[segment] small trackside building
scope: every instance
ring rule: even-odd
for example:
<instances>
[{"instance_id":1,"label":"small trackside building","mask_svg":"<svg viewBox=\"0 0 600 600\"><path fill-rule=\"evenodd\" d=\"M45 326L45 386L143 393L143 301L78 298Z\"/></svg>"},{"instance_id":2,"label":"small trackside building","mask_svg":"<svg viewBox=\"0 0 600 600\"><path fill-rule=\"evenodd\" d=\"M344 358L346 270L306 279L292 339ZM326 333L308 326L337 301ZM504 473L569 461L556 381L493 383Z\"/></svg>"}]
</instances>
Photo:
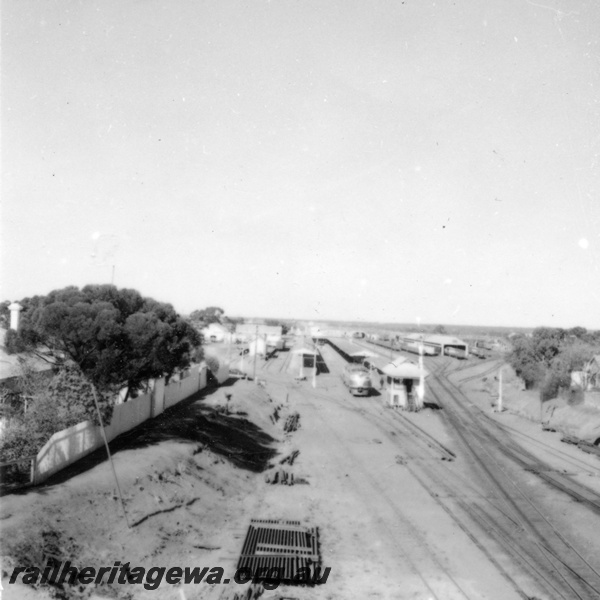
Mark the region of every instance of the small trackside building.
<instances>
[{"instance_id":1,"label":"small trackside building","mask_svg":"<svg viewBox=\"0 0 600 600\"><path fill-rule=\"evenodd\" d=\"M412 363L406 357L399 356L382 368L382 371L385 377L385 393L390 407L397 407L404 410L410 410L415 411L419 410L423 407L425 392L425 385L424 381L428 373L422 366Z\"/></svg>"}]
</instances>

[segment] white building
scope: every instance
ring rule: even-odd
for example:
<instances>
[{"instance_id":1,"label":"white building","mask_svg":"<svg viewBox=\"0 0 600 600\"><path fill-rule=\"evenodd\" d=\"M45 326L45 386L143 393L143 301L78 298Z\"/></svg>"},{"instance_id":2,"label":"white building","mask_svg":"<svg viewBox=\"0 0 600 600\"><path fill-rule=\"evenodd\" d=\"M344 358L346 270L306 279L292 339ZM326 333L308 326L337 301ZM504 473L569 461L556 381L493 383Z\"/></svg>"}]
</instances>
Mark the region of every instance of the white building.
<instances>
[{"instance_id":1,"label":"white building","mask_svg":"<svg viewBox=\"0 0 600 600\"><path fill-rule=\"evenodd\" d=\"M217 342L230 341L231 335L228 329L224 326L218 323L211 323L206 327L201 330L201 332L204 337L205 342Z\"/></svg>"}]
</instances>

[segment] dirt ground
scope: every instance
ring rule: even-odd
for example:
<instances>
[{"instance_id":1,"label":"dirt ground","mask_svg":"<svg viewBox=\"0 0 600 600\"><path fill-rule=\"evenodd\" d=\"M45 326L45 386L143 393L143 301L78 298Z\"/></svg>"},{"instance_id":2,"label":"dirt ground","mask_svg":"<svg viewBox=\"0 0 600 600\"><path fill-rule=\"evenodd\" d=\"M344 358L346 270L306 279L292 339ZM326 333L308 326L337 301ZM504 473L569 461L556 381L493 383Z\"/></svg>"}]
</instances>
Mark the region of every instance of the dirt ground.
<instances>
[{"instance_id":1,"label":"dirt ground","mask_svg":"<svg viewBox=\"0 0 600 600\"><path fill-rule=\"evenodd\" d=\"M115 561L141 567L221 567L229 583L173 585L163 580L157 591L133 584L89 585L67 589L65 597L100 598L230 599L247 588L232 582L242 543L251 518L292 519L319 528L322 564L332 569L326 583L315 587L283 586L264 593L263 598L475 599L509 600L520 597L477 546L412 475L386 422L390 417L382 395L352 400L340 380L342 361L329 346L322 351L330 373L318 375L315 388L310 380L296 381L285 352L271 362L260 361L257 366L258 382L243 380L201 393L148 423L114 445L114 463L128 516L126 522L110 466L100 452L42 487L1 498L3 599L52 597L55 591L8 583L7 576L15 566L44 566L49 555L79 566L112 566ZM560 435L542 432L538 424L507 413L493 414L521 444L541 455L556 468L568 470L591 487L600 491L600 460L560 441ZM426 410L408 417L451 450L454 442L439 411ZM586 544L586 550L597 555L600 545L581 532L591 524L564 501L565 517L573 520L573 535ZM464 386L472 401L490 412L491 398L477 377ZM281 461L298 450L297 458L284 469L294 476L295 485L270 485L265 480L282 468ZM285 433L286 418L297 413L300 426L296 431ZM487 369L473 362L472 370L452 375L459 380ZM464 469L458 462L450 468Z\"/></svg>"}]
</instances>

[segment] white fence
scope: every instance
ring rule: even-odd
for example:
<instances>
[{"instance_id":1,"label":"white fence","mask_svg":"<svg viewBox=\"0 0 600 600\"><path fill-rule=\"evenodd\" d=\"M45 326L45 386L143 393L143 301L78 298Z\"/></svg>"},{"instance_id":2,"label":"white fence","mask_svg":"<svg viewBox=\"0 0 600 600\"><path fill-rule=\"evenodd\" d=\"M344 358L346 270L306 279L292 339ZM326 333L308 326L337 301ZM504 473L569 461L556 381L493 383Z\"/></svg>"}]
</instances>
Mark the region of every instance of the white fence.
<instances>
[{"instance_id":1,"label":"white fence","mask_svg":"<svg viewBox=\"0 0 600 600\"><path fill-rule=\"evenodd\" d=\"M110 424L104 428L109 442L121 434L134 428L148 419L160 415L163 411L205 387L207 380L207 368L205 364L191 366L181 378L166 385L164 379L156 380L152 392L115 406ZM41 483L57 472L104 445L101 429L90 421L86 421L54 434L37 454L32 470L32 484Z\"/></svg>"}]
</instances>

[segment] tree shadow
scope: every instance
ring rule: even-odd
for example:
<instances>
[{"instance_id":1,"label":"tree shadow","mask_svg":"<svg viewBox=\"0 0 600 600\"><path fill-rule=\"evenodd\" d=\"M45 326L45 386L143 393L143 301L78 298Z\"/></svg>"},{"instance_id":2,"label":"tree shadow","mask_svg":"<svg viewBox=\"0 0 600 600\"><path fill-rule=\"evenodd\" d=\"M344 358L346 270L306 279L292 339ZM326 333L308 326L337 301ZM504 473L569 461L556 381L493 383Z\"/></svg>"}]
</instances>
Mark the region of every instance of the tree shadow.
<instances>
[{"instance_id":1,"label":"tree shadow","mask_svg":"<svg viewBox=\"0 0 600 600\"><path fill-rule=\"evenodd\" d=\"M111 454L115 455L124 450L132 450L144 448L166 441L176 441L193 444L200 449L208 449L227 460L239 468L254 472L261 472L267 468L271 459L277 454L277 450L272 446L274 439L250 421L208 406L202 402L203 398L214 391L205 389L189 398L166 410L160 415L119 436L109 443ZM33 492L44 493L44 489L65 482L73 477L89 470L107 460L106 450L103 446L52 476L40 486L32 486L16 490L7 490L6 494L25 494Z\"/></svg>"}]
</instances>

